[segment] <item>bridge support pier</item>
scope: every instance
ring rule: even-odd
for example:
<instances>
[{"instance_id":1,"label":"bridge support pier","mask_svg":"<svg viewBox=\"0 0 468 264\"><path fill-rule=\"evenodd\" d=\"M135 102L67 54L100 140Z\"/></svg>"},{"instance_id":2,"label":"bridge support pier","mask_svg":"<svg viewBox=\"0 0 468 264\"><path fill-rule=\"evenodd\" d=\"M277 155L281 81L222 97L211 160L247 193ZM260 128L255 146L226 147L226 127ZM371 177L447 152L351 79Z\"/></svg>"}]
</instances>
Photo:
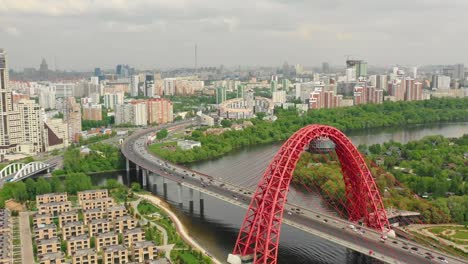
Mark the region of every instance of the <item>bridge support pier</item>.
<instances>
[{"instance_id":1,"label":"bridge support pier","mask_svg":"<svg viewBox=\"0 0 468 264\"><path fill-rule=\"evenodd\" d=\"M183 207L182 194L182 187L181 183L178 183L178 201L179 207Z\"/></svg>"},{"instance_id":2,"label":"bridge support pier","mask_svg":"<svg viewBox=\"0 0 468 264\"><path fill-rule=\"evenodd\" d=\"M129 159L126 159L126 171L129 172L130 168L130 163Z\"/></svg>"},{"instance_id":3,"label":"bridge support pier","mask_svg":"<svg viewBox=\"0 0 468 264\"><path fill-rule=\"evenodd\" d=\"M167 182L166 184L165 179L163 176L163 195L166 200L167 198Z\"/></svg>"},{"instance_id":4,"label":"bridge support pier","mask_svg":"<svg viewBox=\"0 0 468 264\"><path fill-rule=\"evenodd\" d=\"M153 186L152 190L155 195L157 195L157 184L154 183Z\"/></svg>"},{"instance_id":5,"label":"bridge support pier","mask_svg":"<svg viewBox=\"0 0 468 264\"><path fill-rule=\"evenodd\" d=\"M189 212L192 213L193 213L194 207L194 200L193 189L189 189L190 198L189 199Z\"/></svg>"},{"instance_id":6,"label":"bridge support pier","mask_svg":"<svg viewBox=\"0 0 468 264\"><path fill-rule=\"evenodd\" d=\"M147 177L148 171L146 169L142 169L142 187L145 188L147 187Z\"/></svg>"},{"instance_id":7,"label":"bridge support pier","mask_svg":"<svg viewBox=\"0 0 468 264\"><path fill-rule=\"evenodd\" d=\"M204 202L203 193L201 192L199 192L199 196L200 208L200 216L203 216L204 214Z\"/></svg>"},{"instance_id":8,"label":"bridge support pier","mask_svg":"<svg viewBox=\"0 0 468 264\"><path fill-rule=\"evenodd\" d=\"M134 165L136 166L136 173L138 176L140 168L138 165Z\"/></svg>"}]
</instances>

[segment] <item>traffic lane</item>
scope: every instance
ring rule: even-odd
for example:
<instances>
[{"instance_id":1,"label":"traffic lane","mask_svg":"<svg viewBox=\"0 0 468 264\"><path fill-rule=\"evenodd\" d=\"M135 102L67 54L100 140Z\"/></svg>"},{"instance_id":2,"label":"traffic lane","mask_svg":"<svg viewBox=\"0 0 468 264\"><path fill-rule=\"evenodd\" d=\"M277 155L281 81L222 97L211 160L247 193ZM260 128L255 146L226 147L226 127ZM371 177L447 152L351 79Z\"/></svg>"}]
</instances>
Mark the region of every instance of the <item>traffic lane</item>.
<instances>
[{"instance_id":1,"label":"traffic lane","mask_svg":"<svg viewBox=\"0 0 468 264\"><path fill-rule=\"evenodd\" d=\"M355 244L367 250L373 250L374 252L385 256L386 255L399 260L406 263L432 263L421 255L411 253L408 251L401 248L393 247L393 244L382 243L374 240L372 240L367 237L361 235L357 236L346 229L337 228L332 225L328 225L319 221L309 221L312 219L304 217L300 215L287 215L286 218L300 224L327 234L334 236L350 243Z\"/></svg>"}]
</instances>

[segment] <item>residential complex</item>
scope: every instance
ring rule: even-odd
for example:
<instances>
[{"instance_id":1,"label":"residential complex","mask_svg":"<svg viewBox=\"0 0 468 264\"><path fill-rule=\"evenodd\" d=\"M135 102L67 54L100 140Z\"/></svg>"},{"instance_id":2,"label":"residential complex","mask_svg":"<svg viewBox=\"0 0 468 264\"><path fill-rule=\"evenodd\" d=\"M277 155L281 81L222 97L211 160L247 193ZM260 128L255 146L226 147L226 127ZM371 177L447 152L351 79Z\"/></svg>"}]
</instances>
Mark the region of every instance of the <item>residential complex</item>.
<instances>
[{"instance_id":1,"label":"residential complex","mask_svg":"<svg viewBox=\"0 0 468 264\"><path fill-rule=\"evenodd\" d=\"M36 201L39 211L32 216L33 224L34 243L37 247L37 257L40 263L65 263L65 260L71 260L71 264L94 264L101 263L124 264L132 262L141 263L158 259L158 251L153 241L145 241L145 233L133 216L129 215L126 206L116 204L108 195L108 191L103 189L78 192L78 200L74 202L69 201L67 193L53 193L36 196ZM4 209L0 214L0 223L4 218L8 219ZM3 229L1 235L7 232L11 229ZM4 252L5 257L9 257L8 252ZM3 240L9 236L0 236Z\"/></svg>"}]
</instances>

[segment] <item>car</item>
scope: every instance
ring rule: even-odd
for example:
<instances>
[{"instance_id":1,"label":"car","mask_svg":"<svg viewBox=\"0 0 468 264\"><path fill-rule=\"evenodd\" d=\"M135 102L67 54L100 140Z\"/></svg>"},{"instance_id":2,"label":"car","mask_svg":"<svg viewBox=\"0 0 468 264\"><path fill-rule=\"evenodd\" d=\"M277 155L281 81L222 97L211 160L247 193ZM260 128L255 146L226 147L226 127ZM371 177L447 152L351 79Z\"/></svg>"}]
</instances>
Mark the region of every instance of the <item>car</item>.
<instances>
[{"instance_id":1,"label":"car","mask_svg":"<svg viewBox=\"0 0 468 264\"><path fill-rule=\"evenodd\" d=\"M320 218L320 215L316 215L317 218Z\"/></svg>"},{"instance_id":2,"label":"car","mask_svg":"<svg viewBox=\"0 0 468 264\"><path fill-rule=\"evenodd\" d=\"M406 246L401 247L406 250L410 249Z\"/></svg>"},{"instance_id":3,"label":"car","mask_svg":"<svg viewBox=\"0 0 468 264\"><path fill-rule=\"evenodd\" d=\"M411 250L418 251L418 248L416 247L411 247Z\"/></svg>"},{"instance_id":4,"label":"car","mask_svg":"<svg viewBox=\"0 0 468 264\"><path fill-rule=\"evenodd\" d=\"M382 243L385 243L385 240L381 238L378 240Z\"/></svg>"},{"instance_id":5,"label":"car","mask_svg":"<svg viewBox=\"0 0 468 264\"><path fill-rule=\"evenodd\" d=\"M398 242L394 240L394 241L391 242L394 244L398 244Z\"/></svg>"},{"instance_id":6,"label":"car","mask_svg":"<svg viewBox=\"0 0 468 264\"><path fill-rule=\"evenodd\" d=\"M328 219L325 219L322 221L327 222L328 222Z\"/></svg>"},{"instance_id":7,"label":"car","mask_svg":"<svg viewBox=\"0 0 468 264\"><path fill-rule=\"evenodd\" d=\"M288 215L292 215L292 212L288 211L287 213Z\"/></svg>"}]
</instances>

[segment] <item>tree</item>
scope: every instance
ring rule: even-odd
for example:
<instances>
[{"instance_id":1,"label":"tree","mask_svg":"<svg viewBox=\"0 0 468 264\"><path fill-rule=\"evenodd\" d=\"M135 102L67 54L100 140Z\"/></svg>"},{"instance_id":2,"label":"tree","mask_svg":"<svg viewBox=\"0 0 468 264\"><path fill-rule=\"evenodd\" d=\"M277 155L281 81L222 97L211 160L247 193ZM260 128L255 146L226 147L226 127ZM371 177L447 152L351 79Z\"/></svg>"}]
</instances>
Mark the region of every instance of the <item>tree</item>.
<instances>
[{"instance_id":1,"label":"tree","mask_svg":"<svg viewBox=\"0 0 468 264\"><path fill-rule=\"evenodd\" d=\"M79 191L88 190L92 188L91 178L87 175L83 173L70 173L65 176L65 185L66 191L70 194L75 194Z\"/></svg>"},{"instance_id":2,"label":"tree","mask_svg":"<svg viewBox=\"0 0 468 264\"><path fill-rule=\"evenodd\" d=\"M51 191L54 192L64 192L65 190L61 180L60 180L59 176L53 175L51 180L50 181Z\"/></svg>"},{"instance_id":3,"label":"tree","mask_svg":"<svg viewBox=\"0 0 468 264\"><path fill-rule=\"evenodd\" d=\"M158 140L161 140L167 137L168 135L168 130L164 128L165 129L162 129L156 133L156 136Z\"/></svg>"},{"instance_id":4,"label":"tree","mask_svg":"<svg viewBox=\"0 0 468 264\"><path fill-rule=\"evenodd\" d=\"M225 128L231 127L232 123L233 122L228 119L223 119L221 122L221 126Z\"/></svg>"},{"instance_id":5,"label":"tree","mask_svg":"<svg viewBox=\"0 0 468 264\"><path fill-rule=\"evenodd\" d=\"M47 180L43 178L38 178L40 179L37 179L35 187L36 195L44 194L49 193L52 191L51 185Z\"/></svg>"},{"instance_id":6,"label":"tree","mask_svg":"<svg viewBox=\"0 0 468 264\"><path fill-rule=\"evenodd\" d=\"M114 179L108 179L106 182L106 187L108 190L121 188L123 185L116 180Z\"/></svg>"},{"instance_id":7,"label":"tree","mask_svg":"<svg viewBox=\"0 0 468 264\"><path fill-rule=\"evenodd\" d=\"M133 192L137 192L141 191L141 185L138 183L134 182L131 184L131 188Z\"/></svg>"},{"instance_id":8,"label":"tree","mask_svg":"<svg viewBox=\"0 0 468 264\"><path fill-rule=\"evenodd\" d=\"M35 199L36 193L36 183L32 178L28 178L25 182L26 188L28 195L28 199Z\"/></svg>"}]
</instances>

